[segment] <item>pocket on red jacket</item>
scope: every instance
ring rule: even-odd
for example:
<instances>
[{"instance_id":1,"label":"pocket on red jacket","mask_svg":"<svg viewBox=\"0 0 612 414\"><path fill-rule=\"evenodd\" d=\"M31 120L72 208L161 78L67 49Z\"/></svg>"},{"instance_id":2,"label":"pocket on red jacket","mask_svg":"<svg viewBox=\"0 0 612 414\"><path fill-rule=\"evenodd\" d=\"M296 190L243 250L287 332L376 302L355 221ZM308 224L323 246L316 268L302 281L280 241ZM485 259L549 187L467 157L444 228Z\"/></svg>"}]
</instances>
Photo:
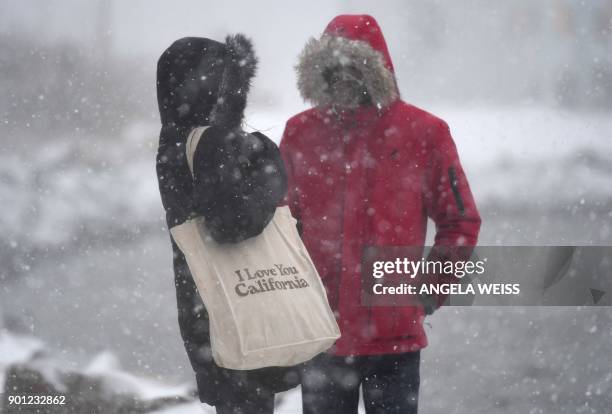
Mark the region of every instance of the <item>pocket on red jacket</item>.
<instances>
[{"instance_id":1,"label":"pocket on red jacket","mask_svg":"<svg viewBox=\"0 0 612 414\"><path fill-rule=\"evenodd\" d=\"M422 323L424 319L424 312L422 307L372 307L370 310L370 318L369 322L371 331L372 331L376 340L389 340L394 339L399 340L413 338L419 338L422 334Z\"/></svg>"}]
</instances>

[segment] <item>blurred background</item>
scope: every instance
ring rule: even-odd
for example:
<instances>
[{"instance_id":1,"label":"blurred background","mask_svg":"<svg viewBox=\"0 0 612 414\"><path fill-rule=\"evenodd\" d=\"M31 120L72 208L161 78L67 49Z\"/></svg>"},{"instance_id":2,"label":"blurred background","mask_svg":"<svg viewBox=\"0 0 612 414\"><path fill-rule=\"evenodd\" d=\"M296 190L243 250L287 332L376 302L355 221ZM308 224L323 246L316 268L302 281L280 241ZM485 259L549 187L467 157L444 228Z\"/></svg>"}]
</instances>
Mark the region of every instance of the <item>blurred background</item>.
<instances>
[{"instance_id":1,"label":"blurred background","mask_svg":"<svg viewBox=\"0 0 612 414\"><path fill-rule=\"evenodd\" d=\"M155 85L156 58L175 40L186 35L222 39L228 33L243 32L252 38L261 61L245 117L248 128L261 130L278 142L287 118L307 107L297 92L293 65L310 36L318 36L335 14L368 12L378 20L387 39L403 99L448 121L483 219L480 245L611 245L612 234L612 0L514 0L428 0L264 1L233 1L3 0L0 4L0 201L4 209L0 219L0 391L9 380L8 368L44 353L52 366L109 379L145 399L189 392L194 380L178 331L170 242L157 187L155 160L159 127ZM585 307L581 308L445 308L427 320L430 345L423 353L420 410L425 413L504 412L557 412L604 413L612 406L612 309ZM278 412L297 412L300 393L293 391L278 397ZM197 403L186 403L181 412L202 412Z\"/></svg>"}]
</instances>

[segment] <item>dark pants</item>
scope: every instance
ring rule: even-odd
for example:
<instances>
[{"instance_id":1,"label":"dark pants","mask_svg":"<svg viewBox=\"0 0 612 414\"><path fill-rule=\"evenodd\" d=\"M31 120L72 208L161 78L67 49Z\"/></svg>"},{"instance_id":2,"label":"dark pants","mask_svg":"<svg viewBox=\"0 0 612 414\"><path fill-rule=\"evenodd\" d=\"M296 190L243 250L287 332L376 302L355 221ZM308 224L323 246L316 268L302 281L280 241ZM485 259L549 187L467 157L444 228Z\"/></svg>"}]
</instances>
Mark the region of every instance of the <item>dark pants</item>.
<instances>
[{"instance_id":1,"label":"dark pants","mask_svg":"<svg viewBox=\"0 0 612 414\"><path fill-rule=\"evenodd\" d=\"M362 387L366 414L410 414L417 413L420 378L420 351L406 353L349 357L341 357L322 354L306 364L302 381L303 414L354 414L358 413L359 388Z\"/></svg>"},{"instance_id":2,"label":"dark pants","mask_svg":"<svg viewBox=\"0 0 612 414\"><path fill-rule=\"evenodd\" d=\"M217 414L272 414L274 410L274 394L267 393L260 395L254 393L246 398L243 397L234 401L227 401L223 403L220 403L215 406Z\"/></svg>"}]
</instances>

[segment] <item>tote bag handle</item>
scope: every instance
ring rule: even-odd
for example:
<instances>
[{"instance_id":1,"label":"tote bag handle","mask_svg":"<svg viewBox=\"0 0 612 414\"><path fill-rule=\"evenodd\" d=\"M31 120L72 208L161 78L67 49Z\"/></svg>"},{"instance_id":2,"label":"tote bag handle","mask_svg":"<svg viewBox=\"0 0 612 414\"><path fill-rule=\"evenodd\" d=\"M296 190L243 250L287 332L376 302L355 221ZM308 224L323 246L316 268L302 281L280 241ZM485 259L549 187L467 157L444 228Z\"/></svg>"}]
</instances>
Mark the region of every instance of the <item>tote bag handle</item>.
<instances>
[{"instance_id":1,"label":"tote bag handle","mask_svg":"<svg viewBox=\"0 0 612 414\"><path fill-rule=\"evenodd\" d=\"M194 177L193 164L195 151L200 140L205 130L209 128L209 126L195 127L190 133L186 141L186 153L187 163L193 179Z\"/></svg>"}]
</instances>

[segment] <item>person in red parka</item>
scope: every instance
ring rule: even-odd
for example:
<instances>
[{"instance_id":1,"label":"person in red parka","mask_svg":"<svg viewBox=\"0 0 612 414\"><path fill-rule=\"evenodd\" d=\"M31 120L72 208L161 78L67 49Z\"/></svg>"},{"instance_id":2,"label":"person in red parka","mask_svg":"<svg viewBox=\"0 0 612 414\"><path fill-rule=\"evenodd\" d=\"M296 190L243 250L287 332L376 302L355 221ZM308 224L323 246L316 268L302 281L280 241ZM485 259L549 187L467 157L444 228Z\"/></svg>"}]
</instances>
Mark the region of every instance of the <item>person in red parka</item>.
<instances>
[{"instance_id":1,"label":"person in red parka","mask_svg":"<svg viewBox=\"0 0 612 414\"><path fill-rule=\"evenodd\" d=\"M329 300L338 320L342 335L330 351L315 358L306 366L302 381L303 413L356 413L361 385L367 413L411 413L417 411L419 380L420 350L428 344L422 324L426 315L442 304L443 298L430 297L416 306L368 307L360 304L361 286L360 264L365 246L424 246L428 216L436 223L435 246L472 246L476 244L481 221L447 124L439 118L400 99L393 65L381 29L373 17L365 15L342 15L333 19L320 38L308 41L296 67L300 94L315 107L294 116L287 122L280 146L288 177L288 192L285 200L299 224L300 233L326 288Z\"/></svg>"}]
</instances>

